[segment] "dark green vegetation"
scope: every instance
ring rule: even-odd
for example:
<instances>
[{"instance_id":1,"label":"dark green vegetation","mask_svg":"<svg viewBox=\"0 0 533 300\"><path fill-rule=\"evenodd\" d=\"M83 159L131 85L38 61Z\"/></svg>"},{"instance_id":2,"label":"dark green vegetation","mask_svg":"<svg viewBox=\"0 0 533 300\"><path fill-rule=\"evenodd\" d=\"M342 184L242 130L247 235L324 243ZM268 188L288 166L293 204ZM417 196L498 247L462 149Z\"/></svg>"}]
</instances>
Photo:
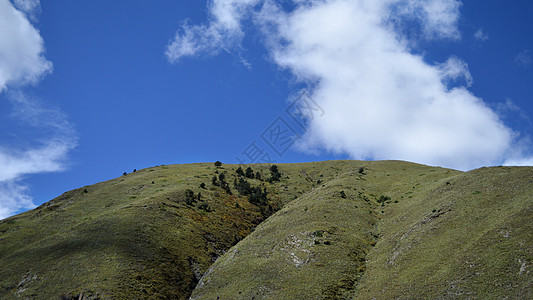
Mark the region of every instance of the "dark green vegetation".
<instances>
[{"instance_id":1,"label":"dark green vegetation","mask_svg":"<svg viewBox=\"0 0 533 300\"><path fill-rule=\"evenodd\" d=\"M83 296L87 299L239 299L350 299L436 298L519 299L533 298L533 168L505 167L483 168L465 173L457 171L396 161L369 162L353 161L331 161L301 164L257 165L198 164L162 166L140 170L116 179L71 191L31 211L0 221L0 299L54 299Z\"/></svg>"}]
</instances>

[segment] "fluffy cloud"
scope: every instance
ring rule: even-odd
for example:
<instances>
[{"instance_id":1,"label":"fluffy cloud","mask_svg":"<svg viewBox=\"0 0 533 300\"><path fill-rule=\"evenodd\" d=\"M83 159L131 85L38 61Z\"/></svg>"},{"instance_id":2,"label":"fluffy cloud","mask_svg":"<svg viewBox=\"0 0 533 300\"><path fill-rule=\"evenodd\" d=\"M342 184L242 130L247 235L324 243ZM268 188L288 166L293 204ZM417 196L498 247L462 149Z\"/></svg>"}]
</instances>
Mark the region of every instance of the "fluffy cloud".
<instances>
[{"instance_id":1,"label":"fluffy cloud","mask_svg":"<svg viewBox=\"0 0 533 300\"><path fill-rule=\"evenodd\" d=\"M3 101L10 102L3 106L11 109L10 113L2 112L3 123L9 125L2 130L10 130L10 134L24 141L24 146L15 147L4 142L0 145L0 201L0 219L7 217L23 209L28 209L34 206L31 197L27 195L29 189L23 182L25 176L38 173L58 171L64 169L67 154L76 144L76 135L71 125L66 118L60 111L46 108L38 101L25 95L20 89L24 84L36 84L41 77L52 71L52 65L43 55L44 50L43 41L39 33L28 20L39 8L39 1L21 0L14 1L17 9L8 0L0 0L0 93ZM16 128L21 126L30 130L31 136L16 132Z\"/></svg>"},{"instance_id":2,"label":"fluffy cloud","mask_svg":"<svg viewBox=\"0 0 533 300\"><path fill-rule=\"evenodd\" d=\"M325 149L333 152L349 154L353 159L398 159L462 169L503 163L510 154L517 134L503 124L498 115L467 89L473 81L465 62L453 56L443 63L429 63L412 51L417 39L459 39L461 35L457 27L461 2L454 0L388 0L384 1L358 0L293 1L294 8L288 10L274 1L248 2L227 0L213 3L226 2L226 7L235 7L237 2L248 7L241 6L239 10L224 10L232 15L232 26L223 27L217 13L212 10L209 24L200 28L227 28L217 38L217 43L210 43L209 35L200 33L196 36L178 33L174 42L188 48L221 45L226 49L231 47L238 48L243 35L243 20L248 18L262 31L273 62L289 71L299 80L311 86L310 95L325 111L325 116L311 120L309 130L300 141L300 149ZM179 57L198 54L194 51L182 52ZM169 46L167 54L174 50Z\"/></svg>"},{"instance_id":3,"label":"fluffy cloud","mask_svg":"<svg viewBox=\"0 0 533 300\"><path fill-rule=\"evenodd\" d=\"M37 82L42 76L48 74L52 69L52 63L47 60L43 55L44 49L44 43L39 33L27 19L24 13L14 8L12 4L7 0L0 0L0 93L4 90L8 84L17 85Z\"/></svg>"},{"instance_id":4,"label":"fluffy cloud","mask_svg":"<svg viewBox=\"0 0 533 300\"><path fill-rule=\"evenodd\" d=\"M13 0L14 4L16 8L20 11L25 12L29 19L33 21L37 21L37 17L36 16L40 11L41 8L39 0Z\"/></svg>"},{"instance_id":5,"label":"fluffy cloud","mask_svg":"<svg viewBox=\"0 0 533 300\"><path fill-rule=\"evenodd\" d=\"M25 12L34 12L34 11L39 9L40 7L40 1L38 0L14 0L14 3L17 9L18 9Z\"/></svg>"},{"instance_id":6,"label":"fluffy cloud","mask_svg":"<svg viewBox=\"0 0 533 300\"><path fill-rule=\"evenodd\" d=\"M260 2L259 0L214 0L209 4L209 8L211 21L208 26L204 25L197 25L191 26L186 23L182 26L181 30L177 32L174 38L167 47L166 56L170 62L178 62L183 56L190 56L198 54L215 54L222 50L228 50L240 44L244 35L241 26L242 19L245 18L253 6Z\"/></svg>"}]
</instances>

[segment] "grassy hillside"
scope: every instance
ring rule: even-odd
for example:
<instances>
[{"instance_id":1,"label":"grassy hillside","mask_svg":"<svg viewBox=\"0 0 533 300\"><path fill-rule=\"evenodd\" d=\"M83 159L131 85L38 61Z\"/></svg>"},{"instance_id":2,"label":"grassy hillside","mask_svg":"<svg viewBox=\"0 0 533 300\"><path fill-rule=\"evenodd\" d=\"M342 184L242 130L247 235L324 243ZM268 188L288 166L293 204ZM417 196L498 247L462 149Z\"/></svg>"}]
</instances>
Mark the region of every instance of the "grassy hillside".
<instances>
[{"instance_id":1,"label":"grassy hillside","mask_svg":"<svg viewBox=\"0 0 533 300\"><path fill-rule=\"evenodd\" d=\"M520 168L497 167L478 169L449 179L443 184L436 185L430 192L387 211L379 227L381 238L368 257L367 272L361 283L359 296L363 299L382 298L396 298L405 295L416 295L421 298L529 299L533 299L533 168Z\"/></svg>"},{"instance_id":2,"label":"grassy hillside","mask_svg":"<svg viewBox=\"0 0 533 300\"><path fill-rule=\"evenodd\" d=\"M193 293L192 299L445 299L454 298L497 299L533 299L533 235L533 168L486 168L465 173L401 162L366 162L364 175L347 168L333 180L306 193L261 224L254 232L235 246L212 266ZM344 190L345 198L339 192Z\"/></svg>"},{"instance_id":3,"label":"grassy hillside","mask_svg":"<svg viewBox=\"0 0 533 300\"><path fill-rule=\"evenodd\" d=\"M298 164L279 164L280 178L269 183L272 173L269 165L250 165L249 178L238 172L239 164L216 167L211 163L164 166L145 169L105 182L71 191L31 211L0 221L0 298L67 299L83 295L84 299L189 299L330 299L449 298L533 298L533 260L533 168L486 168L464 173L452 170L395 161L370 162L352 161L330 161Z\"/></svg>"},{"instance_id":4,"label":"grassy hillside","mask_svg":"<svg viewBox=\"0 0 533 300\"><path fill-rule=\"evenodd\" d=\"M239 195L233 184L238 166L223 165L217 169L212 163L162 166L136 171L109 181L67 192L31 211L0 221L0 299L23 298L55 299L61 296L66 298L82 295L89 299L125 299L160 298L187 299L201 276L215 260L232 246L247 235L272 212L312 187L313 168L288 167L283 171L286 178L291 172L297 172L289 185L285 177L281 182L268 183L264 180L246 179L253 186L264 186L268 193L268 202L260 205L251 204L246 195ZM251 167L266 179L270 176L269 165ZM225 181L229 183L231 195L221 187L220 174L225 174ZM329 178L335 176L336 168L332 166L322 173ZM211 179L217 177L216 186ZM304 177L299 172L310 173Z\"/></svg>"}]
</instances>

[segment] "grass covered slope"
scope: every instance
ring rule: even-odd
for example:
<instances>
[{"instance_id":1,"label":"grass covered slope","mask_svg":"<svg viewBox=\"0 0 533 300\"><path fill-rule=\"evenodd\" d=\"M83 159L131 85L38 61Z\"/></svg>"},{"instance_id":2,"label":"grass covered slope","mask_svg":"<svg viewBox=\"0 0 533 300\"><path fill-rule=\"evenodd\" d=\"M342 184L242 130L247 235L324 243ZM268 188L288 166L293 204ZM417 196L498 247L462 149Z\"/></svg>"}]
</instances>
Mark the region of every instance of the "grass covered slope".
<instances>
[{"instance_id":1,"label":"grass covered slope","mask_svg":"<svg viewBox=\"0 0 533 300\"><path fill-rule=\"evenodd\" d=\"M347 299L389 299L408 298L441 299L457 298L498 299L509 297L515 299L533 299L533 235L533 168L511 168L505 167L485 168L465 173L401 162L366 162L364 174L354 171L353 165L335 178L305 194L259 225L257 229L218 260L204 276L193 293L192 299Z\"/></svg>"},{"instance_id":2,"label":"grass covered slope","mask_svg":"<svg viewBox=\"0 0 533 300\"><path fill-rule=\"evenodd\" d=\"M402 162L389 161L385 162L346 162L335 178L318 185L289 204L258 226L256 230L219 259L204 276L193 293L192 299L274 299L329 299L350 298L356 295L356 286L366 271L366 258L379 240L380 224L387 208L393 209L415 195L427 194L431 187L441 185L449 178L456 176L461 172Z\"/></svg>"},{"instance_id":3,"label":"grass covered slope","mask_svg":"<svg viewBox=\"0 0 533 300\"><path fill-rule=\"evenodd\" d=\"M365 299L401 298L409 295L421 298L428 298L525 299L533 299L533 167L494 167L474 170L449 179L443 184L438 185L428 194L410 198L387 210L379 226L380 238L373 251L369 253L366 273L361 283L358 298Z\"/></svg>"},{"instance_id":4,"label":"grass covered slope","mask_svg":"<svg viewBox=\"0 0 533 300\"><path fill-rule=\"evenodd\" d=\"M254 204L236 191L233 184L238 166L226 165L216 168L212 163L162 166L137 171L115 179L67 192L31 211L0 221L0 298L29 298L52 299L84 296L89 299L125 299L160 298L187 299L202 275L215 260L233 245L250 233L258 224L279 207L316 185L306 173L313 174L315 167L291 166L284 169L285 176L296 174L289 187L287 181L269 183L264 180L247 179L251 186L267 188L267 202ZM266 179L270 176L269 165L254 165L252 170ZM335 177L336 168L333 163L323 174L329 177ZM229 191L222 187L220 176L223 176Z\"/></svg>"},{"instance_id":5,"label":"grass covered slope","mask_svg":"<svg viewBox=\"0 0 533 300\"><path fill-rule=\"evenodd\" d=\"M101 299L307 299L472 298L532 298L533 265L533 168L485 168L464 173L452 170L397 161L328 161L296 164L278 164L281 176L275 180L269 165L224 165L216 167L211 163L164 166L145 169L108 181L71 191L31 211L0 221L0 298L47 299L68 298Z\"/></svg>"},{"instance_id":6,"label":"grass covered slope","mask_svg":"<svg viewBox=\"0 0 533 300\"><path fill-rule=\"evenodd\" d=\"M28 297L54 299L64 295L71 297L83 294L87 297L114 298L128 299L150 297L186 299L203 273L224 251L248 234L264 217L256 206L249 203L246 198L229 195L219 187L212 184L212 176L218 176L226 171L224 166L217 169L211 164L191 164L193 165L163 166L142 170L105 182L68 192L53 200L31 211L0 221L0 298ZM273 205L281 200L274 196ZM206 189L200 188L201 183L206 185Z\"/></svg>"}]
</instances>

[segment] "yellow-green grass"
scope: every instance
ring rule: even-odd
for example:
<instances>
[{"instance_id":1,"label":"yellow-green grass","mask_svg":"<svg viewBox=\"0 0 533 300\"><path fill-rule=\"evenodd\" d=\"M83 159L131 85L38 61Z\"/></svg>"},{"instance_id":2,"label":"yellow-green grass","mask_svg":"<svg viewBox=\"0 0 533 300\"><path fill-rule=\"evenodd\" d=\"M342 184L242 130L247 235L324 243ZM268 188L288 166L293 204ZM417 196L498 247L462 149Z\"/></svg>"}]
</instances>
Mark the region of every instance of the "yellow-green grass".
<instances>
[{"instance_id":1,"label":"yellow-green grass","mask_svg":"<svg viewBox=\"0 0 533 300\"><path fill-rule=\"evenodd\" d=\"M217 169L212 163L163 166L145 169L108 181L68 192L34 210L0 221L0 299L52 299L83 296L87 299L200 299L355 299L471 298L475 299L532 298L533 272L533 168L497 167L464 172L397 161L327 161L310 163L278 164L282 176L280 182L271 183L254 179L246 179L254 186L260 186L268 191L268 206L277 213L270 216L236 191L233 185L238 165L223 165ZM212 177L225 173L232 195L212 183ZM269 164L248 165L265 178L270 176ZM202 198L192 203L187 194L188 188Z\"/></svg>"},{"instance_id":2,"label":"yellow-green grass","mask_svg":"<svg viewBox=\"0 0 533 300\"><path fill-rule=\"evenodd\" d=\"M411 194L422 194L428 191L428 186L442 183L446 179L460 174L460 172L395 161L381 162L362 162L351 161L337 163L340 170L334 178L314 188L286 206L257 227L255 231L235 246L212 266L193 293L192 299L263 299L344 299L356 296L357 286L366 269L366 258L380 239L380 224L386 210L393 209L402 202L408 202ZM377 200L386 195L391 198L382 204ZM358 171L363 166L364 172Z\"/></svg>"},{"instance_id":3,"label":"yellow-green grass","mask_svg":"<svg viewBox=\"0 0 533 300\"><path fill-rule=\"evenodd\" d=\"M79 296L119 299L148 298L168 298L187 299L201 276L214 261L233 245L251 232L264 218L257 206L250 204L246 197L238 195L232 184L237 166L224 165L217 169L212 163L160 166L137 171L115 179L67 192L31 211L0 221L0 298L26 297L44 299ZM285 171L282 181L271 184L253 179L249 181L255 186L264 185L269 192L269 202L274 209L297 197L315 184L308 179L313 175L293 174L295 184L288 185L287 177L293 175ZM212 184L212 177L226 173L226 180L232 187L233 195L229 195L221 188ZM193 190L195 196L201 193L201 200L187 205L185 193L187 189ZM253 165L254 171L262 173L266 179L269 175L269 165ZM325 170L324 175L334 177L333 171ZM201 208L200 204L207 204L209 209ZM199 188L201 183L205 183L206 189ZM306 169L311 174L314 170Z\"/></svg>"},{"instance_id":4,"label":"yellow-green grass","mask_svg":"<svg viewBox=\"0 0 533 300\"><path fill-rule=\"evenodd\" d=\"M368 255L367 271L361 283L358 296L362 299L384 299L407 298L443 299L456 298L481 299L533 299L533 272L530 267L533 262L533 168L494 167L475 170L450 178L443 184L436 185L429 192L389 208L379 226L381 238L372 252Z\"/></svg>"}]
</instances>

